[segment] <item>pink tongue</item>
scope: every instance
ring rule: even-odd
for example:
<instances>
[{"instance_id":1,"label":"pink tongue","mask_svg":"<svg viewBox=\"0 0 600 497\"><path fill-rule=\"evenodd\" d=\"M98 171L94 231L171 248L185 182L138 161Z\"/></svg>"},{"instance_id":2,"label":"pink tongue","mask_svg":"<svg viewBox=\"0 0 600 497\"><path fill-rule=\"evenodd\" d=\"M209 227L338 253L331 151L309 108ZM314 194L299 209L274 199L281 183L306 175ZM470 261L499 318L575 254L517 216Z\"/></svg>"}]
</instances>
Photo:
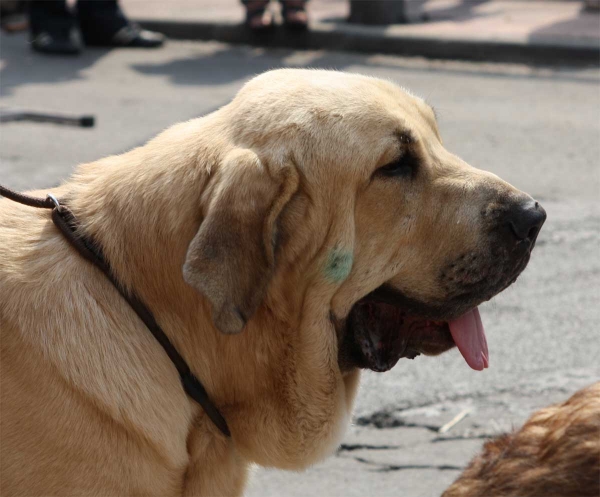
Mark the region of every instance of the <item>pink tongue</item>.
<instances>
[{"instance_id":1,"label":"pink tongue","mask_svg":"<svg viewBox=\"0 0 600 497\"><path fill-rule=\"evenodd\" d=\"M472 369L481 371L489 366L489 356L485 333L478 308L474 308L455 320L448 322L453 339L462 355L468 364Z\"/></svg>"}]
</instances>

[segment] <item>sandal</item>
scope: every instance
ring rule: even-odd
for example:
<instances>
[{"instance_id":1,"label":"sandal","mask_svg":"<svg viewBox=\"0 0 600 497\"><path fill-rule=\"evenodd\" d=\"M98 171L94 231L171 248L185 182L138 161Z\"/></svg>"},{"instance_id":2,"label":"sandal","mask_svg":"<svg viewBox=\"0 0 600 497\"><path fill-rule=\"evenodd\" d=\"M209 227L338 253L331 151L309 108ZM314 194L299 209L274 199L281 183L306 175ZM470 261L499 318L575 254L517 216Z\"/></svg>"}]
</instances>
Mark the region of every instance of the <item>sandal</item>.
<instances>
[{"instance_id":1,"label":"sandal","mask_svg":"<svg viewBox=\"0 0 600 497\"><path fill-rule=\"evenodd\" d=\"M246 5L246 25L251 29L257 31L262 31L273 27L273 16L269 9L269 0L250 0Z\"/></svg>"},{"instance_id":2,"label":"sandal","mask_svg":"<svg viewBox=\"0 0 600 497\"><path fill-rule=\"evenodd\" d=\"M308 18L305 7L306 1L304 0L282 0L282 13L283 21L285 26L292 29L303 30L307 29L308 25Z\"/></svg>"}]
</instances>

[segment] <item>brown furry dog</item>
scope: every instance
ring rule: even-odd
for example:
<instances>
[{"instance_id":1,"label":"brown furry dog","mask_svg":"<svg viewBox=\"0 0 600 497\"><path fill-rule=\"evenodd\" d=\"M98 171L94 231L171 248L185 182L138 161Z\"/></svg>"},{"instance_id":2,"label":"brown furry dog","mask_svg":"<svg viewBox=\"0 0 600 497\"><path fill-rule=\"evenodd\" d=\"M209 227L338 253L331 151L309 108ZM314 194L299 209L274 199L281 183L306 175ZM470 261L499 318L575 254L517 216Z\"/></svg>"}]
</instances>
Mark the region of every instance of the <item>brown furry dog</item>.
<instances>
[{"instance_id":1,"label":"brown furry dog","mask_svg":"<svg viewBox=\"0 0 600 497\"><path fill-rule=\"evenodd\" d=\"M471 368L487 368L487 346L477 306L510 285L525 267L546 214L537 202L491 173L475 169L443 148L432 107L388 81L331 71L279 70L256 77L227 105L209 115L173 126L140 148L78 167L76 174L52 192L74 212L82 231L100 247L116 279L144 301L230 425L231 437L225 437L185 393L172 362L105 276L73 250L51 221L49 212L0 199L1 486L4 495L240 495L251 463L288 469L304 468L334 451L350 418L361 367L385 372L403 357L438 354L456 345Z\"/></svg>"},{"instance_id":2,"label":"brown furry dog","mask_svg":"<svg viewBox=\"0 0 600 497\"><path fill-rule=\"evenodd\" d=\"M501 436L486 443L482 453L474 458L464 472L444 493L442 497L596 497L600 495L600 382L576 393L565 402L542 409L533 414L519 431Z\"/></svg>"}]
</instances>

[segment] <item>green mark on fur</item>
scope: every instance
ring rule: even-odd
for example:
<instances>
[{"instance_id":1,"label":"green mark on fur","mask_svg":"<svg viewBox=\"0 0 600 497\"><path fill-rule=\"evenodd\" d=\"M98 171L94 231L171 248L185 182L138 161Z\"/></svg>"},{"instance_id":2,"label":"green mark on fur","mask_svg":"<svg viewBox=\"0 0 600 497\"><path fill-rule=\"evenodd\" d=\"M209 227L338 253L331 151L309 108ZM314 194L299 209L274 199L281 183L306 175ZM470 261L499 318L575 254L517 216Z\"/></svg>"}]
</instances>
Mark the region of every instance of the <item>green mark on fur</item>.
<instances>
[{"instance_id":1,"label":"green mark on fur","mask_svg":"<svg viewBox=\"0 0 600 497\"><path fill-rule=\"evenodd\" d=\"M325 269L326 276L331 280L337 283L344 281L348 276L352 268L353 260L352 253L337 249L333 249L329 255Z\"/></svg>"}]
</instances>

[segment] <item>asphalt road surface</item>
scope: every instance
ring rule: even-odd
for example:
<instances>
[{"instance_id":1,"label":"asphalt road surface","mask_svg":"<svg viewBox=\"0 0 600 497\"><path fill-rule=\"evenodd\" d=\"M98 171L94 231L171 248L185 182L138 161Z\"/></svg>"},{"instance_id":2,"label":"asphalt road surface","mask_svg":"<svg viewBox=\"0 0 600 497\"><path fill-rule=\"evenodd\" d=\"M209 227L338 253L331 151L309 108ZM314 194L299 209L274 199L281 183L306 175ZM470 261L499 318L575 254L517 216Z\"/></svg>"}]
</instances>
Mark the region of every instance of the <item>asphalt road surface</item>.
<instances>
[{"instance_id":1,"label":"asphalt road surface","mask_svg":"<svg viewBox=\"0 0 600 497\"><path fill-rule=\"evenodd\" d=\"M364 373L354 423L337 455L301 474L257 469L246 495L437 496L459 473L487 437L521 424L534 409L567 398L576 390L600 379L599 301L600 239L600 75L598 70L538 69L521 66L429 61L391 57L260 49L211 43L170 42L164 49L153 51L122 50L118 51L90 50L78 58L41 57L29 51L24 35L0 37L0 102L1 106L96 115L97 127L88 130L33 123L0 124L0 182L21 189L55 185L68 176L77 164L136 147L173 123L205 114L226 103L248 78L275 67L331 68L388 78L426 98L438 111L441 131L446 147L474 166L490 170L538 199L549 213L529 266L514 286L481 308L490 350L490 368L482 373L470 370L456 349L436 358L403 359L389 374ZM461 412L467 416L443 435L437 430Z\"/></svg>"}]
</instances>

